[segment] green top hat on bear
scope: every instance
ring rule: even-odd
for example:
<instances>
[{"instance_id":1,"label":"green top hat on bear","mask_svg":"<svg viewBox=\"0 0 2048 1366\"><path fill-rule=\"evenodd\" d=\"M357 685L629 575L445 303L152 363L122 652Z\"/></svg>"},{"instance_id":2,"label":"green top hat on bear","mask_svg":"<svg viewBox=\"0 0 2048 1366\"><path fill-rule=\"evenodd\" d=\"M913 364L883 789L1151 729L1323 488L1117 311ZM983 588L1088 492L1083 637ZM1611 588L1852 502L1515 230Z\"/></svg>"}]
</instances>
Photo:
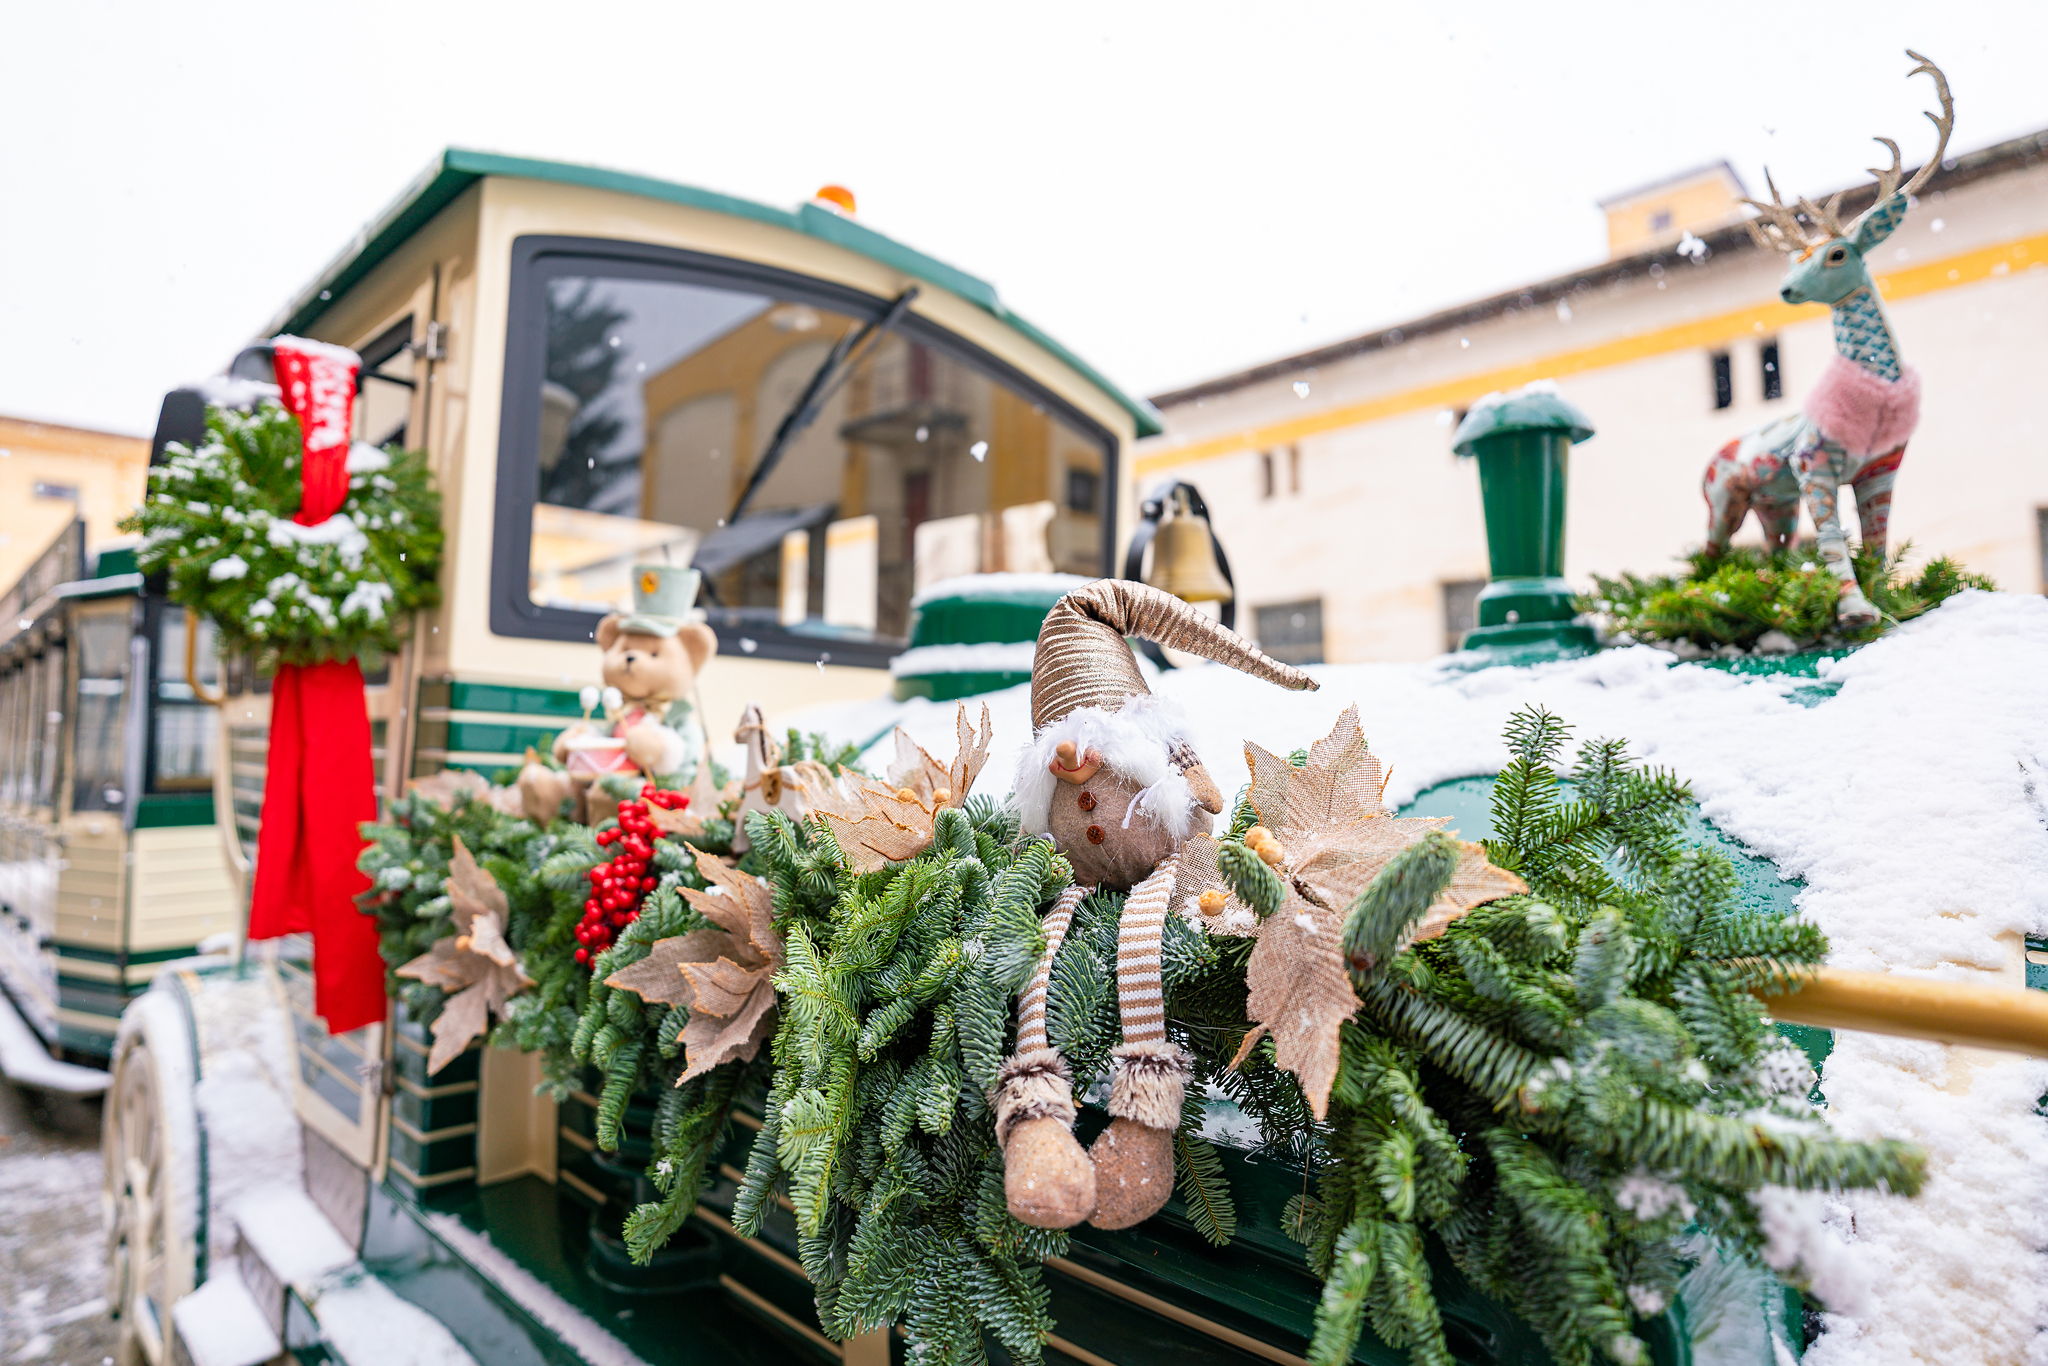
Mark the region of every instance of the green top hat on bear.
<instances>
[{"instance_id":1,"label":"green top hat on bear","mask_svg":"<svg viewBox=\"0 0 2048 1366\"><path fill-rule=\"evenodd\" d=\"M695 615L695 602L701 582L701 574L697 569L663 565L636 565L631 572L633 607L618 624L620 633L673 637Z\"/></svg>"}]
</instances>

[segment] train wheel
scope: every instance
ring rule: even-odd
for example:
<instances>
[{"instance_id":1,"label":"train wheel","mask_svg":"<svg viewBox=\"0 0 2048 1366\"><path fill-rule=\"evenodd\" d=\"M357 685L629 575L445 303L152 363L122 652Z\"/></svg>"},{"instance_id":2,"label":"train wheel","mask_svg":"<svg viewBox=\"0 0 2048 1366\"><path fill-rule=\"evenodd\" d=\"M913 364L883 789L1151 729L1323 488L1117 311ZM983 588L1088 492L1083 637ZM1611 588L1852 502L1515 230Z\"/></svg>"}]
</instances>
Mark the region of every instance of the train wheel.
<instances>
[{"instance_id":1,"label":"train wheel","mask_svg":"<svg viewBox=\"0 0 2048 1366\"><path fill-rule=\"evenodd\" d=\"M181 1001L161 989L134 1003L123 1022L112 1063L113 1078L103 1110L103 1209L107 1234L108 1300L119 1331L117 1360L124 1366L164 1366L169 1360L170 1306L194 1288L196 1268L194 1212L204 1207L192 1095L194 1077L192 1032Z\"/></svg>"}]
</instances>

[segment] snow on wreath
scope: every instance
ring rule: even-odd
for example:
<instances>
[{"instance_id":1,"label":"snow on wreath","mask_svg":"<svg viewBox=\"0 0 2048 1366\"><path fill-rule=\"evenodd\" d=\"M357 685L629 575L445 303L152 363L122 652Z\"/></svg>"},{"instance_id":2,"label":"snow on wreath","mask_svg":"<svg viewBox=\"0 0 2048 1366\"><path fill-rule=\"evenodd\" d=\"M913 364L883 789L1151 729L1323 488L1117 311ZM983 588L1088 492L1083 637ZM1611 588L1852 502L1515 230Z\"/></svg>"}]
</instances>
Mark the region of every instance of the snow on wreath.
<instances>
[{"instance_id":1,"label":"snow on wreath","mask_svg":"<svg viewBox=\"0 0 2048 1366\"><path fill-rule=\"evenodd\" d=\"M146 502L120 529L145 537L136 554L144 574L167 573L170 600L216 621L225 649L251 653L265 670L281 663L311 664L393 652L405 641L409 614L437 602L435 582L442 542L439 501L422 452L355 443L347 459L348 490L337 512L313 526L300 525L302 445L299 421L274 401L262 401L251 413L218 406L208 408L205 438L195 447L167 444L165 463L150 470Z\"/></svg>"}]
</instances>

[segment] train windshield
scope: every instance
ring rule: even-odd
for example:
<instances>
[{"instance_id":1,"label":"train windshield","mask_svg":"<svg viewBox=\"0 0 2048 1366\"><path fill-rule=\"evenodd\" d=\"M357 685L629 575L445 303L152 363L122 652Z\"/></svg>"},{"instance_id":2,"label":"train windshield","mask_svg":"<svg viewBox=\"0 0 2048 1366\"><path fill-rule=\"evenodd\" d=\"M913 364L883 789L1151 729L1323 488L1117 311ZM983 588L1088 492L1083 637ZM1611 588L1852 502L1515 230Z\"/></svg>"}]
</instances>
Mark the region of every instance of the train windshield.
<instances>
[{"instance_id":1,"label":"train windshield","mask_svg":"<svg viewBox=\"0 0 2048 1366\"><path fill-rule=\"evenodd\" d=\"M1041 401L959 357L923 331L881 330L846 352L870 317L747 286L590 273L552 273L544 282L545 357L540 386L539 470L528 585L536 605L607 610L628 600L627 570L635 561L694 563L705 573L709 600L779 621L886 639L905 636L912 595L937 579L990 570L1102 573L1105 445ZM788 415L808 398L814 417L796 431Z\"/></svg>"}]
</instances>

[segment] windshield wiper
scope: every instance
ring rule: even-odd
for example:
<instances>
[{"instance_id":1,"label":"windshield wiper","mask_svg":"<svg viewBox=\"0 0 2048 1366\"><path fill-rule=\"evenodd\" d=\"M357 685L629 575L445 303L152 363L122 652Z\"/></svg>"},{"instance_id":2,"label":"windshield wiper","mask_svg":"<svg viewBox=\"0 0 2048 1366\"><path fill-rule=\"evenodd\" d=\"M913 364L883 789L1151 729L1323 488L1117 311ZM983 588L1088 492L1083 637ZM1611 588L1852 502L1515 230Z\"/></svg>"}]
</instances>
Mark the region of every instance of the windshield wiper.
<instances>
[{"instance_id":1,"label":"windshield wiper","mask_svg":"<svg viewBox=\"0 0 2048 1366\"><path fill-rule=\"evenodd\" d=\"M799 399L782 420L724 523L729 526L740 519L754 496L775 469L790 443L813 423L831 397L921 292L913 285L896 297L882 314L857 327L850 327L809 381Z\"/></svg>"}]
</instances>

